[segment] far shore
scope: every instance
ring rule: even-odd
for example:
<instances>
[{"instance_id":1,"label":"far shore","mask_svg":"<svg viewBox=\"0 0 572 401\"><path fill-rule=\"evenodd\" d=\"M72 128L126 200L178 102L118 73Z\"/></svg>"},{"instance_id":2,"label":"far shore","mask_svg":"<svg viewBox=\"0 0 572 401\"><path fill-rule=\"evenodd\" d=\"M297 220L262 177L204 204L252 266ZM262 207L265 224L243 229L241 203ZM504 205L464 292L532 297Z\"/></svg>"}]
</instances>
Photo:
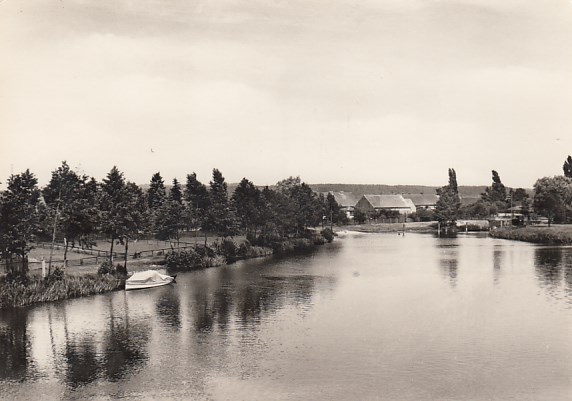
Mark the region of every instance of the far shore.
<instances>
[{"instance_id":1,"label":"far shore","mask_svg":"<svg viewBox=\"0 0 572 401\"><path fill-rule=\"evenodd\" d=\"M370 223L358 224L336 227L334 228L336 232L353 231L365 233L385 233L394 232L396 233L405 231L406 232L430 233L438 231L433 226L436 222L409 222L407 223Z\"/></svg>"}]
</instances>

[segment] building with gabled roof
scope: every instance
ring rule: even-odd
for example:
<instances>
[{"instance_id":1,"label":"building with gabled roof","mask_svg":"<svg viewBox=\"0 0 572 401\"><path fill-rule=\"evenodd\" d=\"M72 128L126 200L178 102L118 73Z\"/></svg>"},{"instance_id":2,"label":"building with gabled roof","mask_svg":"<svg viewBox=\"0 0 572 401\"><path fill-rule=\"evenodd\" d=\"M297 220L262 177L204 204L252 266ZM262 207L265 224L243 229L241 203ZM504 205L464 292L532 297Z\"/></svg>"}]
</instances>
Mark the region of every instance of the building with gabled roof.
<instances>
[{"instance_id":1,"label":"building with gabled roof","mask_svg":"<svg viewBox=\"0 0 572 401\"><path fill-rule=\"evenodd\" d=\"M357 203L355 207L365 213L385 211L397 211L401 214L408 214L415 213L416 209L415 205L411 200L407 201L402 195L363 195Z\"/></svg>"},{"instance_id":2,"label":"building with gabled roof","mask_svg":"<svg viewBox=\"0 0 572 401\"><path fill-rule=\"evenodd\" d=\"M340 205L341 210L345 212L348 218L353 218L353 213L355 209L355 206L359 200L358 196L351 192L341 191L330 191L324 194L332 194L338 205Z\"/></svg>"},{"instance_id":3,"label":"building with gabled roof","mask_svg":"<svg viewBox=\"0 0 572 401\"><path fill-rule=\"evenodd\" d=\"M403 195L405 199L410 199L414 204L417 209L423 209L432 210L436 208L436 204L439 199L439 196L435 194L425 194L421 193L419 194L405 194Z\"/></svg>"}]
</instances>

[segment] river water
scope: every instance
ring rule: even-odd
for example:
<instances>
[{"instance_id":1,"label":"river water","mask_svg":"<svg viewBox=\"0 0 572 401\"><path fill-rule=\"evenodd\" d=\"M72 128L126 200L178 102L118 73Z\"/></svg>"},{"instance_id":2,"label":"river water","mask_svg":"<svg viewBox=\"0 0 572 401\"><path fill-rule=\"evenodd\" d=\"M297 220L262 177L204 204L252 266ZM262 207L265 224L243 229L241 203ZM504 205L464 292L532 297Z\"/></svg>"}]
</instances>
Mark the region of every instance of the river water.
<instances>
[{"instance_id":1,"label":"river water","mask_svg":"<svg viewBox=\"0 0 572 401\"><path fill-rule=\"evenodd\" d=\"M428 234L348 234L311 254L283 259L264 258L178 275L177 284L156 289L115 293L9 311L0 312L0 399L83 399L310 400L572 400L572 248L538 246L471 235L440 239Z\"/></svg>"}]
</instances>

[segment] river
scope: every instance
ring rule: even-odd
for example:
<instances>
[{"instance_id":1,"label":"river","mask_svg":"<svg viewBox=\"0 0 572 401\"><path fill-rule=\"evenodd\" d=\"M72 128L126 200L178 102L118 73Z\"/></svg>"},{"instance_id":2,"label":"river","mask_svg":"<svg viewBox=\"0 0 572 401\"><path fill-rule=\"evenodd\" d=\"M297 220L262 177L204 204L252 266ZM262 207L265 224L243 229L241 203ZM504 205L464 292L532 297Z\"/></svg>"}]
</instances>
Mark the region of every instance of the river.
<instances>
[{"instance_id":1,"label":"river","mask_svg":"<svg viewBox=\"0 0 572 401\"><path fill-rule=\"evenodd\" d=\"M438 238L429 234L349 234L309 254L285 259L263 258L179 275L176 284L155 289L115 293L0 312L0 399L86 399L301 400L572 400L572 248L539 246L464 234L454 238Z\"/></svg>"}]
</instances>

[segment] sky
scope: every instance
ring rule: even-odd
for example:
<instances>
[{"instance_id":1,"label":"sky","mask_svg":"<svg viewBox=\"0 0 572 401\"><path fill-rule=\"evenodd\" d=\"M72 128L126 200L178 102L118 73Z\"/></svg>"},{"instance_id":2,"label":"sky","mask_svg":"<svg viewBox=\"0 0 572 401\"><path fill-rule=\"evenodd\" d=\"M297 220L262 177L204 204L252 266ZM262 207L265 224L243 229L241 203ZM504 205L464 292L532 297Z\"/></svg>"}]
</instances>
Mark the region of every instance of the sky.
<instances>
[{"instance_id":1,"label":"sky","mask_svg":"<svg viewBox=\"0 0 572 401\"><path fill-rule=\"evenodd\" d=\"M158 170L167 183L195 171L200 181L209 182L213 168L219 168L228 182L239 182L244 176L259 185L269 185L289 176L299 176L307 183L338 183L446 185L448 168L456 169L459 185L489 185L493 168L498 171L505 186L530 188L539 177L562 174L562 163L572 151L572 1L568 0L179 0L0 0L0 181L29 168L43 186L63 160L79 172L101 180L115 164L130 181L145 185Z\"/></svg>"}]
</instances>

